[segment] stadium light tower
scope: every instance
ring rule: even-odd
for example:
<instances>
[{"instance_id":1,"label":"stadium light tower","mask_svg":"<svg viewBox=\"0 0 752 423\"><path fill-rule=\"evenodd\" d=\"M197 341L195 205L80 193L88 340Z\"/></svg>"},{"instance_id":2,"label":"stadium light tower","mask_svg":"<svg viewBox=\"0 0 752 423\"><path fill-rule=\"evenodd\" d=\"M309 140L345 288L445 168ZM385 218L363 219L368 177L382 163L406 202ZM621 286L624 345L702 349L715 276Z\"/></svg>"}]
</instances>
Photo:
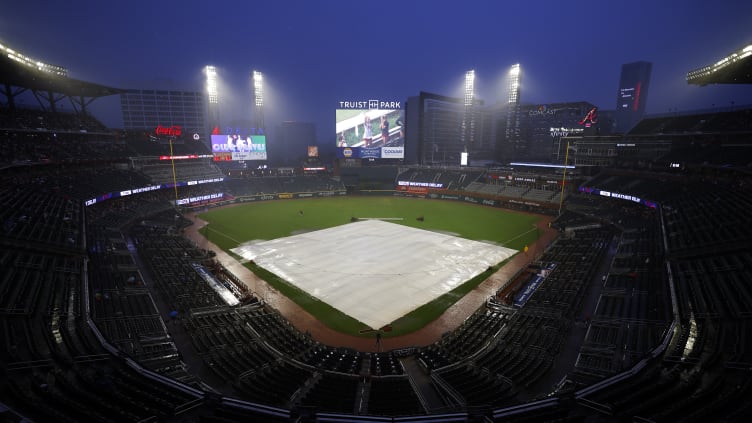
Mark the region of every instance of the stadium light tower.
<instances>
[{"instance_id":1,"label":"stadium light tower","mask_svg":"<svg viewBox=\"0 0 752 423\"><path fill-rule=\"evenodd\" d=\"M205 67L206 81L206 88L208 100L208 111L209 117L208 122L211 128L210 132L214 132L215 128L218 128L220 123L219 118L218 90L217 71L214 66L209 65Z\"/></svg>"},{"instance_id":2,"label":"stadium light tower","mask_svg":"<svg viewBox=\"0 0 752 423\"><path fill-rule=\"evenodd\" d=\"M252 74L254 86L254 104L258 107L263 106L263 74L259 71L253 70Z\"/></svg>"},{"instance_id":3,"label":"stadium light tower","mask_svg":"<svg viewBox=\"0 0 752 423\"><path fill-rule=\"evenodd\" d=\"M265 126L263 109L264 103L264 92L263 85L264 79L263 75L260 71L254 70L252 72L253 94L253 121L254 127L259 134L263 134Z\"/></svg>"},{"instance_id":4,"label":"stadium light tower","mask_svg":"<svg viewBox=\"0 0 752 423\"><path fill-rule=\"evenodd\" d=\"M474 95L474 88L475 74L474 70L470 70L466 72L465 77L464 103L466 107L473 105Z\"/></svg>"},{"instance_id":5,"label":"stadium light tower","mask_svg":"<svg viewBox=\"0 0 752 423\"><path fill-rule=\"evenodd\" d=\"M520 64L516 63L510 69L508 75L508 91L507 114L505 134L506 153L510 156L506 158L516 158L520 134Z\"/></svg>"},{"instance_id":6,"label":"stadium light tower","mask_svg":"<svg viewBox=\"0 0 752 423\"><path fill-rule=\"evenodd\" d=\"M475 96L474 90L475 74L474 70L470 70L465 73L464 96L464 112L462 122L461 142L466 152L467 144L474 144L475 132L475 112L474 108Z\"/></svg>"},{"instance_id":7,"label":"stadium light tower","mask_svg":"<svg viewBox=\"0 0 752 423\"><path fill-rule=\"evenodd\" d=\"M205 67L206 79L206 86L209 102L211 104L218 104L217 72L215 67L210 65Z\"/></svg>"},{"instance_id":8,"label":"stadium light tower","mask_svg":"<svg viewBox=\"0 0 752 423\"><path fill-rule=\"evenodd\" d=\"M508 97L508 104L519 104L520 100L520 67L519 63L512 65L509 72Z\"/></svg>"}]
</instances>

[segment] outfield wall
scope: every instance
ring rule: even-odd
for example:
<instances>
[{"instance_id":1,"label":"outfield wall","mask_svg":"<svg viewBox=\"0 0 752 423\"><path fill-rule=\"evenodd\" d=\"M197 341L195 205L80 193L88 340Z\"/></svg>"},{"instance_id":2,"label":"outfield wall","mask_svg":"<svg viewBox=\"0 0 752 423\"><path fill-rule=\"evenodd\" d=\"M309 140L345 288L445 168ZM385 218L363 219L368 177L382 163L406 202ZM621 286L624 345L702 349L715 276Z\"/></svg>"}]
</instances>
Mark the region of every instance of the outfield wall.
<instances>
[{"instance_id":1,"label":"outfield wall","mask_svg":"<svg viewBox=\"0 0 752 423\"><path fill-rule=\"evenodd\" d=\"M310 198L321 198L339 196L344 196L348 193L344 190L334 190L330 191L307 192L287 193L281 193L263 194L233 197L228 197L221 201L215 201L209 204L198 204L185 206L184 208L190 210L205 208L211 208L228 205L262 201Z\"/></svg>"},{"instance_id":2,"label":"outfield wall","mask_svg":"<svg viewBox=\"0 0 752 423\"><path fill-rule=\"evenodd\" d=\"M405 190L359 190L357 195L370 196L391 196L458 201L487 206L540 214L557 214L558 205L550 203L531 201L517 198L495 197L488 197L481 194L462 191L436 190L421 188L413 188ZM204 203L186 206L187 209L211 208L221 206L251 202L311 198L320 198L349 195L346 190L261 194L237 197L228 197L221 201L216 201L209 204Z\"/></svg>"},{"instance_id":3,"label":"outfield wall","mask_svg":"<svg viewBox=\"0 0 752 423\"><path fill-rule=\"evenodd\" d=\"M558 211L558 206L550 203L541 203L517 198L495 197L491 197L485 196L475 193L470 194L464 191L434 190L428 189L424 191L422 190L411 189L407 190L398 190L392 191L393 195L398 196L420 198L459 201L511 210L522 211L540 214L556 214Z\"/></svg>"}]
</instances>

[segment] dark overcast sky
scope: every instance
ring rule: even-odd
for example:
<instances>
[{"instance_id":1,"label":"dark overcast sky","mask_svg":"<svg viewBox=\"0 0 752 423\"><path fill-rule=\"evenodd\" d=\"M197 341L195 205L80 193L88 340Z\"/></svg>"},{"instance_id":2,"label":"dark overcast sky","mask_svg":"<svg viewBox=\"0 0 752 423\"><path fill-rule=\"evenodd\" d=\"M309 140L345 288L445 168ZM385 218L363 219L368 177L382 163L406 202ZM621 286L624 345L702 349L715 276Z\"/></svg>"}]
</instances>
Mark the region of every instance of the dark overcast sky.
<instances>
[{"instance_id":1,"label":"dark overcast sky","mask_svg":"<svg viewBox=\"0 0 752 423\"><path fill-rule=\"evenodd\" d=\"M202 68L209 63L218 67L221 80L222 120L241 119L250 113L250 71L255 68L266 74L266 123L269 128L284 120L315 122L321 137L334 133L334 110L339 100L370 98L403 100L422 91L448 95L459 94L465 70L475 69L477 96L492 105L506 96L504 77L510 65L519 61L522 69L522 101L527 104L587 100L604 109L615 109L620 65L642 59L654 63L647 108L649 113L727 106L752 104L752 89L748 86L688 86L685 72L712 62L752 42L752 1L730 0L573 1L419 0L336 0L178 1L156 0L51 2L36 0L0 0L0 41L34 59L67 67L71 77L121 88L202 89ZM120 126L119 106L98 99L93 105L96 114L110 126Z\"/></svg>"}]
</instances>

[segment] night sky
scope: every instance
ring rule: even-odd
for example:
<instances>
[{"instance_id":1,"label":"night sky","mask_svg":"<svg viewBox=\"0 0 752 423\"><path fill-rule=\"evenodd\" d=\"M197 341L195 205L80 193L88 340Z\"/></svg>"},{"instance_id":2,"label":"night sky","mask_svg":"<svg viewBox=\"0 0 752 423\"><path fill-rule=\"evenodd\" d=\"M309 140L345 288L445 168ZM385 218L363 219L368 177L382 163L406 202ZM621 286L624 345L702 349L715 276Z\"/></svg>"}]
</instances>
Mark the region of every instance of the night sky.
<instances>
[{"instance_id":1,"label":"night sky","mask_svg":"<svg viewBox=\"0 0 752 423\"><path fill-rule=\"evenodd\" d=\"M587 100L606 110L615 108L621 64L642 60L654 63L646 111L650 113L726 107L752 104L752 86L689 86L685 80L686 72L713 62L752 42L752 1L673 0L669 1L496 1L361 0L175 1L156 0L55 2L34 0L0 0L0 42L34 59L66 67L73 78L121 88L204 89L203 66L210 64L219 68L222 121L247 118L250 113L250 71L255 68L266 74L266 124L269 129L286 120L315 122L320 141L334 140L334 111L339 100L390 99L402 101L423 91L459 97L465 70L476 69L476 95L490 105L506 97L506 73L512 64L520 62L522 71L521 101L528 104ZM122 126L118 99L94 101L93 113L111 127Z\"/></svg>"}]
</instances>

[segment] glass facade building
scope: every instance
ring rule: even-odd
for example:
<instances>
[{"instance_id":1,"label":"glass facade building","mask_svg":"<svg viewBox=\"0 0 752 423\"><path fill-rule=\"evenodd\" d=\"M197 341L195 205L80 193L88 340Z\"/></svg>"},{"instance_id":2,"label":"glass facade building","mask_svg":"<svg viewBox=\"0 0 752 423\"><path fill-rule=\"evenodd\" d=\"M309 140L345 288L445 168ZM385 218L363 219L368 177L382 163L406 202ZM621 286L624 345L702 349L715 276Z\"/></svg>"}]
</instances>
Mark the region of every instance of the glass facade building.
<instances>
[{"instance_id":1,"label":"glass facade building","mask_svg":"<svg viewBox=\"0 0 752 423\"><path fill-rule=\"evenodd\" d=\"M191 91L131 89L120 95L121 106L123 118L124 130L153 130L160 125L165 127L180 126L184 133L198 133L203 135L207 127L205 117L206 106L203 93Z\"/></svg>"},{"instance_id":2,"label":"glass facade building","mask_svg":"<svg viewBox=\"0 0 752 423\"><path fill-rule=\"evenodd\" d=\"M621 133L626 133L640 121L644 115L647 102L648 91L652 66L651 62L640 61L622 65L615 115L616 132Z\"/></svg>"}]
</instances>

